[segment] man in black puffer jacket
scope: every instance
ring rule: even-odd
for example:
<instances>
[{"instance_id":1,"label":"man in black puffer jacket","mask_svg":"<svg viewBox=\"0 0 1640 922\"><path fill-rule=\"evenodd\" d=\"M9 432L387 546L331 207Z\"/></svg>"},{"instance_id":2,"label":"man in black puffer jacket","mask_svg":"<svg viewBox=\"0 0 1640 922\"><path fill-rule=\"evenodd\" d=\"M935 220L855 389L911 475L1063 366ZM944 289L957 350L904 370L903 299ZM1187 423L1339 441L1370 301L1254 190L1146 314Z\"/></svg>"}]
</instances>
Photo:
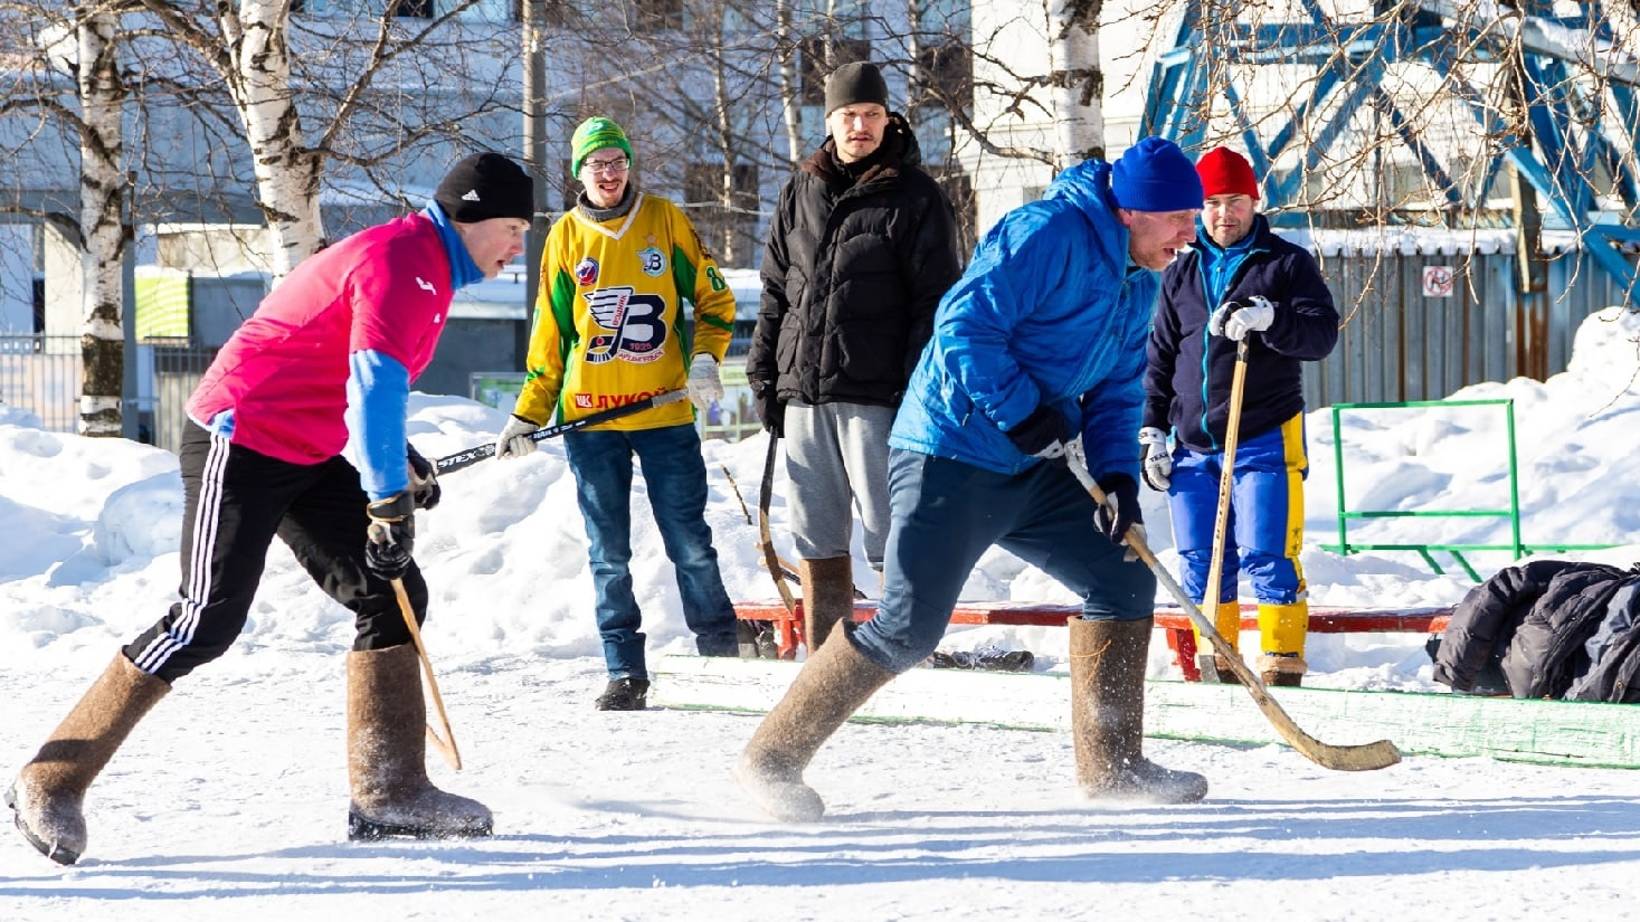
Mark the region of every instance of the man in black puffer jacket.
<instances>
[{"instance_id":1,"label":"man in black puffer jacket","mask_svg":"<svg viewBox=\"0 0 1640 922\"><path fill-rule=\"evenodd\" d=\"M935 181L920 169L920 150L906 119L888 110L886 84L877 66L862 62L841 66L826 80L827 140L799 169L780 194L761 268L763 295L746 371L764 424L774 437L785 436L794 542L801 561L807 644L816 650L833 624L852 611L851 506L860 510L867 561L880 572L889 521L887 478L888 435L907 381L931 332L934 313L941 297L961 274L952 206Z\"/></svg>"}]
</instances>

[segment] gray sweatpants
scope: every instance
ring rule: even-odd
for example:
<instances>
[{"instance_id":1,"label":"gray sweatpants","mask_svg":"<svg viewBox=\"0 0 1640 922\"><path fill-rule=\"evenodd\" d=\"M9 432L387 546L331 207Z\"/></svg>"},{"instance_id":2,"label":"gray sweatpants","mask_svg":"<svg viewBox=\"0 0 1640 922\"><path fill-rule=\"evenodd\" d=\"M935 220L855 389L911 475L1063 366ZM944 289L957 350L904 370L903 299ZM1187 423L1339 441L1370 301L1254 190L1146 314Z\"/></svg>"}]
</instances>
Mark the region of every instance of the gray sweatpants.
<instances>
[{"instance_id":1,"label":"gray sweatpants","mask_svg":"<svg viewBox=\"0 0 1640 922\"><path fill-rule=\"evenodd\" d=\"M784 426L788 496L795 548L802 559L824 559L849 556L854 509L858 511L863 527L865 552L870 566L881 572L890 518L888 487L888 441L896 410L888 407L843 403L828 403L813 407L793 402L786 407Z\"/></svg>"}]
</instances>

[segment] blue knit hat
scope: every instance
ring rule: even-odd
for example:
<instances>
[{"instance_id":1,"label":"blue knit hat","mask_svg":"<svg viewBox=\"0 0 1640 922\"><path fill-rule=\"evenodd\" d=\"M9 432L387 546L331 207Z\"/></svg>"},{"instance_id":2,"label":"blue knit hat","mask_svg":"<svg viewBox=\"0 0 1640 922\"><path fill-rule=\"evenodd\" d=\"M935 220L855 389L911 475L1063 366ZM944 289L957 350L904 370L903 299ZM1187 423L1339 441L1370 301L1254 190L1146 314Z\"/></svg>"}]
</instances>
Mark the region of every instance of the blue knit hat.
<instances>
[{"instance_id":1,"label":"blue knit hat","mask_svg":"<svg viewBox=\"0 0 1640 922\"><path fill-rule=\"evenodd\" d=\"M1119 207L1136 211L1165 212L1202 208L1204 199L1202 183L1194 165L1175 143L1164 138L1151 136L1143 138L1125 151L1112 167L1112 193Z\"/></svg>"}]
</instances>

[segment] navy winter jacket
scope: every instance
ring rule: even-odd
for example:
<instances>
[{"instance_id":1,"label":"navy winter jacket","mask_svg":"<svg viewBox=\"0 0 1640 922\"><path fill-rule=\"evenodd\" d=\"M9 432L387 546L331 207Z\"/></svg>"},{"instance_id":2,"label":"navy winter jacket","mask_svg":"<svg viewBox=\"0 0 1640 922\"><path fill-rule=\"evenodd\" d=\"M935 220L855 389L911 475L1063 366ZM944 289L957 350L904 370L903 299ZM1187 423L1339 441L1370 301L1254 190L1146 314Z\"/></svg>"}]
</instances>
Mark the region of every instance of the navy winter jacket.
<instances>
[{"instance_id":1,"label":"navy winter jacket","mask_svg":"<svg viewBox=\"0 0 1640 922\"><path fill-rule=\"evenodd\" d=\"M1261 214L1246 239L1227 249L1218 248L1205 233L1164 272L1148 348L1143 426L1174 431L1178 442L1201 453L1220 451L1226 425L1237 343L1226 338L1209 336L1207 325L1212 312L1224 302L1260 295L1276 304L1275 320L1269 330L1249 335L1249 356L1239 434L1245 439L1270 431L1304 409L1300 362L1327 357L1337 342L1339 318L1317 264L1308 252L1274 234Z\"/></svg>"},{"instance_id":2,"label":"navy winter jacket","mask_svg":"<svg viewBox=\"0 0 1640 922\"><path fill-rule=\"evenodd\" d=\"M1091 159L1065 170L1050 186L1044 198L1011 211L983 237L965 274L945 295L936 313L934 332L912 376L890 437L892 447L955 460L1009 476L1042 462L1021 452L1006 434L1041 405L1051 406L1082 436L1089 466L1096 477L1119 472L1138 480L1137 432L1141 406L1144 347L1158 286L1158 273L1129 264L1129 235L1110 202L1111 166Z\"/></svg>"}]
</instances>

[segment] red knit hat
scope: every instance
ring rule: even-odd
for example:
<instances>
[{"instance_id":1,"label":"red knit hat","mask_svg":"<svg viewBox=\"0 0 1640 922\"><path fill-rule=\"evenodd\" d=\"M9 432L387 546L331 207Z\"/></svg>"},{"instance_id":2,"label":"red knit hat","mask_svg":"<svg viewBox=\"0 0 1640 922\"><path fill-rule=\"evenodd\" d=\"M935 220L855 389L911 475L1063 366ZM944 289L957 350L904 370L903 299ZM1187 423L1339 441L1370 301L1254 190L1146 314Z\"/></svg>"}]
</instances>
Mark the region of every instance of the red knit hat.
<instances>
[{"instance_id":1,"label":"red knit hat","mask_svg":"<svg viewBox=\"0 0 1640 922\"><path fill-rule=\"evenodd\" d=\"M1260 197L1258 184L1250 164L1244 157L1229 148L1218 147L1203 155L1195 165L1202 182L1204 196L1231 194L1245 194L1256 200Z\"/></svg>"}]
</instances>

